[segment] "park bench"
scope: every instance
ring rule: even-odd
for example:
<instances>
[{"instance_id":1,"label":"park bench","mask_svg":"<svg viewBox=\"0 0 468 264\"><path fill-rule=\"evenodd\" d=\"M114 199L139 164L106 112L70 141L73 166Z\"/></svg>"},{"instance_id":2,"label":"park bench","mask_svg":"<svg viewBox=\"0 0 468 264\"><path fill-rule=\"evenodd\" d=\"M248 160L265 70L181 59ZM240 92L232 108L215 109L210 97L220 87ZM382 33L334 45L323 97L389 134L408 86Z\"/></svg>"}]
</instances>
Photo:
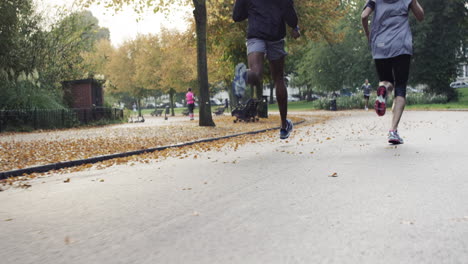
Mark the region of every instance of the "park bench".
<instances>
[{"instance_id":1,"label":"park bench","mask_svg":"<svg viewBox=\"0 0 468 264\"><path fill-rule=\"evenodd\" d=\"M164 110L162 109L155 109L152 113L151 111L151 116L162 116L162 114Z\"/></svg>"},{"instance_id":2,"label":"park bench","mask_svg":"<svg viewBox=\"0 0 468 264\"><path fill-rule=\"evenodd\" d=\"M143 116L138 116L130 115L128 119L128 122L131 123L141 123L145 122L145 120Z\"/></svg>"}]
</instances>

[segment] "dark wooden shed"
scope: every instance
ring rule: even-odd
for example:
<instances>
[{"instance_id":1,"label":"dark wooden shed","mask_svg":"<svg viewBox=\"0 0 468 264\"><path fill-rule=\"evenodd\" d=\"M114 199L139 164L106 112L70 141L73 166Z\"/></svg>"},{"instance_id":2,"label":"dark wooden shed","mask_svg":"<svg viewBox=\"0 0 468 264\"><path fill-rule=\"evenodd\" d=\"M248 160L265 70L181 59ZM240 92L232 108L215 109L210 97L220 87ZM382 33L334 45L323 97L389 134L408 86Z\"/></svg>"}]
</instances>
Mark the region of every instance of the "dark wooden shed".
<instances>
[{"instance_id":1,"label":"dark wooden shed","mask_svg":"<svg viewBox=\"0 0 468 264\"><path fill-rule=\"evenodd\" d=\"M65 94L65 101L67 101L70 107L76 109L88 109L96 107L102 107L104 102L103 97L103 82L95 79L89 78L91 79L86 79L69 81L61 82L64 88Z\"/></svg>"}]
</instances>

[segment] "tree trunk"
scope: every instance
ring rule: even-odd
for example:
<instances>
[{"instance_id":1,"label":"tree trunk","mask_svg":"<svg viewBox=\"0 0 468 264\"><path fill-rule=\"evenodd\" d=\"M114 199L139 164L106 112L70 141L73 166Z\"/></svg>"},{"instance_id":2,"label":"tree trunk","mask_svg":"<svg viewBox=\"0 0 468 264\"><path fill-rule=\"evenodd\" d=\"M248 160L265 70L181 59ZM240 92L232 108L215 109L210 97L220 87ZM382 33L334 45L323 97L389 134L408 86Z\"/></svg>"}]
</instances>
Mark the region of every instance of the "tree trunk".
<instances>
[{"instance_id":1,"label":"tree trunk","mask_svg":"<svg viewBox=\"0 0 468 264\"><path fill-rule=\"evenodd\" d=\"M141 101L141 97L138 97L137 102L138 112L138 116L141 117L142 117Z\"/></svg>"},{"instance_id":2,"label":"tree trunk","mask_svg":"<svg viewBox=\"0 0 468 264\"><path fill-rule=\"evenodd\" d=\"M171 112L171 116L175 116L174 107L174 100L175 90L171 88L169 91L170 101Z\"/></svg>"},{"instance_id":3,"label":"tree trunk","mask_svg":"<svg viewBox=\"0 0 468 264\"><path fill-rule=\"evenodd\" d=\"M309 102L312 101L312 88L307 85L306 88L306 92L307 92L306 96L306 100Z\"/></svg>"},{"instance_id":4,"label":"tree trunk","mask_svg":"<svg viewBox=\"0 0 468 264\"><path fill-rule=\"evenodd\" d=\"M208 78L207 59L207 52L206 48L207 40L207 19L206 0L192 0L195 8L193 12L196 23L197 47L197 58L198 66L197 64L198 74L198 84L200 93L199 112L199 126L216 126L212 118L211 108L209 94Z\"/></svg>"},{"instance_id":5,"label":"tree trunk","mask_svg":"<svg viewBox=\"0 0 468 264\"><path fill-rule=\"evenodd\" d=\"M270 90L270 102L268 103L273 104L275 103L274 100L274 83L272 82L271 81L269 86Z\"/></svg>"},{"instance_id":6,"label":"tree trunk","mask_svg":"<svg viewBox=\"0 0 468 264\"><path fill-rule=\"evenodd\" d=\"M234 104L234 100L235 96L233 95L233 91L231 82L233 82L229 79L224 79L225 83L228 84L227 93L228 91L229 106L229 110L230 108L232 112L233 105L234 106L238 106Z\"/></svg>"}]
</instances>

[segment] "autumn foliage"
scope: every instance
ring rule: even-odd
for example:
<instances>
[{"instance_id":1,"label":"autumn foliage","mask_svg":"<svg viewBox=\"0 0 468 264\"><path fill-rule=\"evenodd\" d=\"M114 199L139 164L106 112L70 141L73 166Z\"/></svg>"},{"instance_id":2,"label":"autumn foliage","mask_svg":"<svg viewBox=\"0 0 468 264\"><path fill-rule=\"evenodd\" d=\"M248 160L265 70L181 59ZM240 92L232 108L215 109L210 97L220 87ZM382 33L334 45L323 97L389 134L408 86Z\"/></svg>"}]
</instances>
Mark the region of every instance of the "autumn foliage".
<instances>
[{"instance_id":1,"label":"autumn foliage","mask_svg":"<svg viewBox=\"0 0 468 264\"><path fill-rule=\"evenodd\" d=\"M134 126L124 125L110 126L103 128L89 128L65 130L57 132L50 131L23 135L19 134L3 135L0 139L0 161L0 171L6 171L62 162L89 158L104 155L127 152L177 144L208 138L212 138L252 131L277 127L279 123L279 117L273 116L268 119L263 119L259 122L246 124L234 124L231 117L223 116L216 119L218 124L217 128L198 127L194 122L182 121L168 125L156 126L149 123L144 126ZM119 164L129 159L123 158L114 161ZM210 143L211 146L215 146L219 143ZM298 121L300 117L292 119Z\"/></svg>"}]
</instances>

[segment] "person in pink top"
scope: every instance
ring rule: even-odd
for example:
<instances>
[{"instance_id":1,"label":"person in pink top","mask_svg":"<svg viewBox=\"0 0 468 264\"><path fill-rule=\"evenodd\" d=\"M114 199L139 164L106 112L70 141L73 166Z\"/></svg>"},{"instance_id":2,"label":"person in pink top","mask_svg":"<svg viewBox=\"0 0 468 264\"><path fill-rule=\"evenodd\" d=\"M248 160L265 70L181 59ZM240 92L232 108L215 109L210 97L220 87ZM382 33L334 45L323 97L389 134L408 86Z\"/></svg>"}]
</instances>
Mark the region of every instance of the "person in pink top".
<instances>
[{"instance_id":1,"label":"person in pink top","mask_svg":"<svg viewBox=\"0 0 468 264\"><path fill-rule=\"evenodd\" d=\"M186 94L186 100L189 112L189 114L190 120L194 120L194 112L195 102L194 95L191 88L188 88L188 92Z\"/></svg>"}]
</instances>

